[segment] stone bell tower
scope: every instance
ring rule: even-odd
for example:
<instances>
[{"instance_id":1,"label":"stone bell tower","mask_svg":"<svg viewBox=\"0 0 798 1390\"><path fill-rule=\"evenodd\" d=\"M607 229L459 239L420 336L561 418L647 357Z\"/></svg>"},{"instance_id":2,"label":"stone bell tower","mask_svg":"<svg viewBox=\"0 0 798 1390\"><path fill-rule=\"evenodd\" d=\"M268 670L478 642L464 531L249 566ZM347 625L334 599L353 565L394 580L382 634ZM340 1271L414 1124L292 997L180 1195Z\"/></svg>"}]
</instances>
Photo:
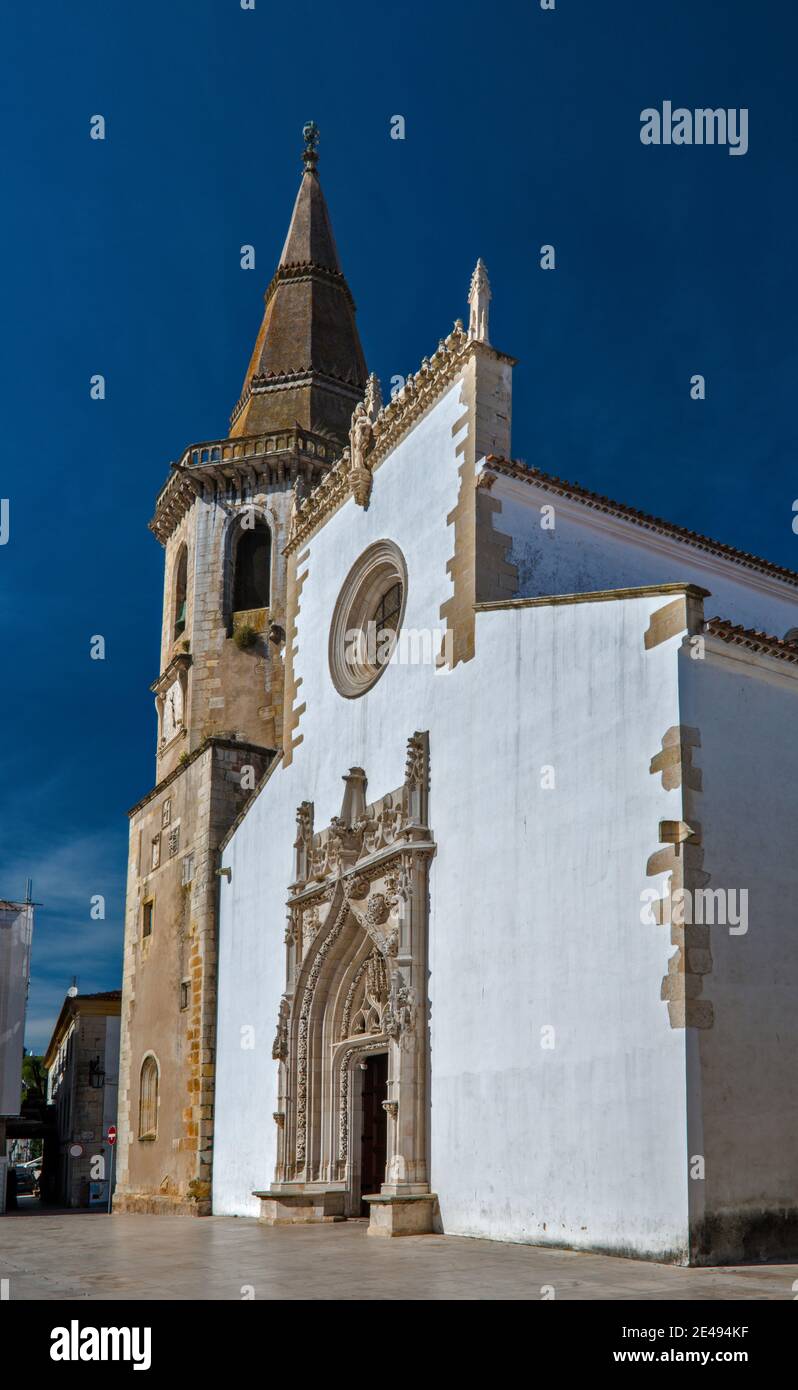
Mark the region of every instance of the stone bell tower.
<instances>
[{"instance_id":1,"label":"stone bell tower","mask_svg":"<svg viewBox=\"0 0 798 1390\"><path fill-rule=\"evenodd\" d=\"M278 267L266 291L264 316L226 438L187 447L158 496L150 528L165 549L160 673L152 684L157 716L155 787L130 812L120 1068L117 1211L209 1213L213 1131L216 987L216 905L219 843L272 763L283 736L286 569L283 552L295 499L308 495L328 471L347 439L354 407L364 394L367 372L355 321L355 306L341 269L318 172L318 129L305 125L302 178Z\"/></svg>"}]
</instances>

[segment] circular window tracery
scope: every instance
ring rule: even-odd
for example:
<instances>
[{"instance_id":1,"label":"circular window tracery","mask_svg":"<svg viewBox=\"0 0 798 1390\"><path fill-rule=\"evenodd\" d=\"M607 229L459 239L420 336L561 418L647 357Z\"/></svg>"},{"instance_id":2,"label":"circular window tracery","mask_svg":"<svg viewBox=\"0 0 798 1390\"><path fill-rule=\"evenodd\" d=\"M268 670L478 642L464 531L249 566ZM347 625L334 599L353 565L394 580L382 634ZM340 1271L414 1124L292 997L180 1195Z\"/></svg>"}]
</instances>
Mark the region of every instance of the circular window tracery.
<instances>
[{"instance_id":1,"label":"circular window tracery","mask_svg":"<svg viewBox=\"0 0 798 1390\"><path fill-rule=\"evenodd\" d=\"M329 663L332 680L339 693L346 698L356 698L367 692L381 676L393 653L403 619L407 592L407 572L403 554L393 542L384 539L369 547L354 564L343 585L334 609L329 642Z\"/></svg>"}]
</instances>

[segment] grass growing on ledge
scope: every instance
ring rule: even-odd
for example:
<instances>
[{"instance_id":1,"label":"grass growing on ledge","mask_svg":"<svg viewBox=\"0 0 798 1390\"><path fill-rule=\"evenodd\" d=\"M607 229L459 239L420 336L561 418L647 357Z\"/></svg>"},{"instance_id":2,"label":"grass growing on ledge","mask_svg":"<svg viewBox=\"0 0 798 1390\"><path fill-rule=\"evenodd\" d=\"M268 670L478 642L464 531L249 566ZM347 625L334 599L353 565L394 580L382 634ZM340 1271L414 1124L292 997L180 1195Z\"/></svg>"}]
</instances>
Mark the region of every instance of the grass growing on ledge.
<instances>
[{"instance_id":1,"label":"grass growing on ledge","mask_svg":"<svg viewBox=\"0 0 798 1390\"><path fill-rule=\"evenodd\" d=\"M243 624L235 630L233 637L236 646L241 650L245 650L252 647L256 642L258 634L256 629L249 624Z\"/></svg>"}]
</instances>

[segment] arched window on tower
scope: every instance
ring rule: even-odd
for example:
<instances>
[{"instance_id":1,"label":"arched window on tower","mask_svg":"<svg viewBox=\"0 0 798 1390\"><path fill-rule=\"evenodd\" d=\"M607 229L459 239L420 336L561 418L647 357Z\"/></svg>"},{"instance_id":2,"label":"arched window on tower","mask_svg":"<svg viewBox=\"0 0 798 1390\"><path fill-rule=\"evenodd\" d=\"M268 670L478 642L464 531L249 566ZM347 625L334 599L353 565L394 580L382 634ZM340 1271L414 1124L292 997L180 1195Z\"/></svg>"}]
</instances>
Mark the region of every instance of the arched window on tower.
<instances>
[{"instance_id":1,"label":"arched window on tower","mask_svg":"<svg viewBox=\"0 0 798 1390\"><path fill-rule=\"evenodd\" d=\"M187 598L187 549L184 544L180 550L177 563L174 596L174 614L173 639L176 639L184 633L186 626Z\"/></svg>"},{"instance_id":2,"label":"arched window on tower","mask_svg":"<svg viewBox=\"0 0 798 1390\"><path fill-rule=\"evenodd\" d=\"M157 1135L159 1074L157 1061L151 1053L143 1060L140 1076L139 1135L139 1139L155 1139Z\"/></svg>"},{"instance_id":3,"label":"arched window on tower","mask_svg":"<svg viewBox=\"0 0 798 1390\"><path fill-rule=\"evenodd\" d=\"M235 549L233 595L233 611L237 612L268 607L270 599L271 533L268 524L258 520L253 527L242 526Z\"/></svg>"}]
</instances>

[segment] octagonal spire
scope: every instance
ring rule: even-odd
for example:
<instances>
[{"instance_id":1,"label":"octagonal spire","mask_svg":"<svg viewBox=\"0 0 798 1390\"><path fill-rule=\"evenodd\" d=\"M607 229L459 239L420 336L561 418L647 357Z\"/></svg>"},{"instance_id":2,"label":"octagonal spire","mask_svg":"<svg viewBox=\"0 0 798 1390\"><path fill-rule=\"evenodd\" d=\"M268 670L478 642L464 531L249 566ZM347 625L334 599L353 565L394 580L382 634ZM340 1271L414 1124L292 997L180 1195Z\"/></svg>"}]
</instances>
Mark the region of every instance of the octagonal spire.
<instances>
[{"instance_id":1,"label":"octagonal spire","mask_svg":"<svg viewBox=\"0 0 798 1390\"><path fill-rule=\"evenodd\" d=\"M265 295L265 311L240 398L231 418L231 434L235 436L293 427L294 423L345 443L353 410L365 389L367 371L355 320L355 305L341 269L330 218L317 172L319 131L311 121L304 128L303 173L278 267Z\"/></svg>"}]
</instances>

